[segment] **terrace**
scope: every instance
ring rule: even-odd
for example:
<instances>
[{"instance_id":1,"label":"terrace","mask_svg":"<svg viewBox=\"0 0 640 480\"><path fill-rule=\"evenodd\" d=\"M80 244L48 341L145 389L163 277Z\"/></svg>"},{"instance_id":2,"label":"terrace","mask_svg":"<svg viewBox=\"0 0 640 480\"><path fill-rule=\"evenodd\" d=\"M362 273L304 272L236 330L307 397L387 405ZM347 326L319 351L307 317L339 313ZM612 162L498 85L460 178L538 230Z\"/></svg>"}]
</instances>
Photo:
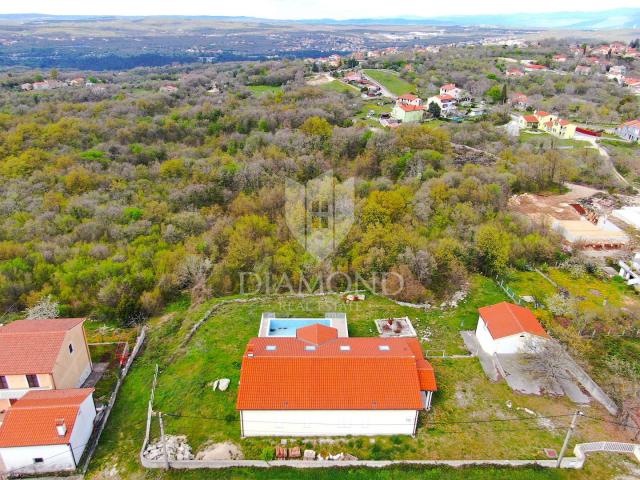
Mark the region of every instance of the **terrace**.
<instances>
[{"instance_id":1,"label":"terrace","mask_svg":"<svg viewBox=\"0 0 640 480\"><path fill-rule=\"evenodd\" d=\"M276 317L275 313L268 312L262 314L259 331L259 337L296 337L296 329L315 324L337 328L339 337L349 337L346 317L345 313L334 312L326 313L324 318L300 318Z\"/></svg>"}]
</instances>

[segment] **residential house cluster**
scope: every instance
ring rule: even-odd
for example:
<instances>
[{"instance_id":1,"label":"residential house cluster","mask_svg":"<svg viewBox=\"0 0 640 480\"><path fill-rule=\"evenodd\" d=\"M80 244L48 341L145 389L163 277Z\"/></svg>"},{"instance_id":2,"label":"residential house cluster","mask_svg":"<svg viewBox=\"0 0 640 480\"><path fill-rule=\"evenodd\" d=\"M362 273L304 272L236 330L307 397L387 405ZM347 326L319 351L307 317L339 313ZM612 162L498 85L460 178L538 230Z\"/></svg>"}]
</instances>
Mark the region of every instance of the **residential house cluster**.
<instances>
[{"instance_id":1,"label":"residential house cluster","mask_svg":"<svg viewBox=\"0 0 640 480\"><path fill-rule=\"evenodd\" d=\"M328 314L323 318L280 318L271 313L265 313L262 318L258 337L249 340L242 359L236 408L239 412L241 437L264 436L339 436L416 435L420 412L431 410L433 395L438 389L434 368L424 356L421 345L413 328L397 334L385 333L385 328L378 328L379 337L349 337L345 314ZM498 304L480 308L475 337L476 345L489 355L526 353L541 342L547 341L550 337L531 311L519 305L502 302ZM382 326L399 321L410 322L406 319L385 319Z\"/></svg>"},{"instance_id":2,"label":"residential house cluster","mask_svg":"<svg viewBox=\"0 0 640 480\"><path fill-rule=\"evenodd\" d=\"M78 87L85 86L89 87L93 85L93 83L89 81L85 81L84 77L78 77L67 80L47 79L31 83L24 83L20 85L20 89L24 91L40 91L57 89L67 87Z\"/></svg>"},{"instance_id":3,"label":"residential house cluster","mask_svg":"<svg viewBox=\"0 0 640 480\"><path fill-rule=\"evenodd\" d=\"M398 97L395 105L391 113L391 117L401 123L414 123L422 121L425 112L425 108L421 99L413 94L405 94Z\"/></svg>"},{"instance_id":4,"label":"residential house cluster","mask_svg":"<svg viewBox=\"0 0 640 480\"><path fill-rule=\"evenodd\" d=\"M537 111L533 114L524 115L519 118L519 125L524 128L543 131L562 139L572 139L575 135L577 126L573 123L554 114L543 111Z\"/></svg>"},{"instance_id":5,"label":"residential house cluster","mask_svg":"<svg viewBox=\"0 0 640 480\"><path fill-rule=\"evenodd\" d=\"M351 71L344 74L343 81L352 85L356 86L361 89L365 89L365 95L369 97L374 97L381 96L382 94L381 88L376 84L372 82L368 79L359 71Z\"/></svg>"},{"instance_id":6,"label":"residential house cluster","mask_svg":"<svg viewBox=\"0 0 640 480\"><path fill-rule=\"evenodd\" d=\"M93 400L93 388L82 388L93 369L82 318L61 319L19 320L0 327L0 476L4 473L27 474L76 469L93 431L96 410Z\"/></svg>"}]
</instances>

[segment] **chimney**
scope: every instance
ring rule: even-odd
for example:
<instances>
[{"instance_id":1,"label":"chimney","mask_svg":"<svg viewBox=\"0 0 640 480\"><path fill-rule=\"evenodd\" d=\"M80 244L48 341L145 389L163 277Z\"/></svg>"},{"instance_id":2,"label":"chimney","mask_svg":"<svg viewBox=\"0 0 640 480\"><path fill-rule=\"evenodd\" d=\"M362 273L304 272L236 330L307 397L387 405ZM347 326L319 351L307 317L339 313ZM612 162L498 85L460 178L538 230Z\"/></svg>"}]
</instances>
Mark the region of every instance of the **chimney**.
<instances>
[{"instance_id":1,"label":"chimney","mask_svg":"<svg viewBox=\"0 0 640 480\"><path fill-rule=\"evenodd\" d=\"M65 436L67 432L67 428L64 419L58 419L60 420L56 420L56 428L57 432L60 437L64 437Z\"/></svg>"},{"instance_id":2,"label":"chimney","mask_svg":"<svg viewBox=\"0 0 640 480\"><path fill-rule=\"evenodd\" d=\"M253 344L249 344L247 348L247 357L254 357L254 346Z\"/></svg>"}]
</instances>

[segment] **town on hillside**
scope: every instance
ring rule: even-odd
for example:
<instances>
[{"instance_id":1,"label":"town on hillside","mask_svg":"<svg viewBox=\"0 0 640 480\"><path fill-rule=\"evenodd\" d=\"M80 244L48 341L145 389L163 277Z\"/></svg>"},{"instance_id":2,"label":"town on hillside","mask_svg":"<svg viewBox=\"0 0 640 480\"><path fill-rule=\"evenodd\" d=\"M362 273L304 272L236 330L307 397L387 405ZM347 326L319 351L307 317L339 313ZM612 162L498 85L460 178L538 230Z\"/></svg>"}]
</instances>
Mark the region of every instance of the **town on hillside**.
<instances>
[{"instance_id":1,"label":"town on hillside","mask_svg":"<svg viewBox=\"0 0 640 480\"><path fill-rule=\"evenodd\" d=\"M357 6L371 17L353 20L290 20L307 2L284 20L258 19L258 8L235 17L120 16L111 4L98 6L114 14L102 17L0 14L0 480L28 478L106 480L137 479L403 479L631 479L640 473L640 30L640 10L490 16L421 18L422 5L408 5L416 18L383 19L374 2ZM273 12L287 2L266 2Z\"/></svg>"}]
</instances>

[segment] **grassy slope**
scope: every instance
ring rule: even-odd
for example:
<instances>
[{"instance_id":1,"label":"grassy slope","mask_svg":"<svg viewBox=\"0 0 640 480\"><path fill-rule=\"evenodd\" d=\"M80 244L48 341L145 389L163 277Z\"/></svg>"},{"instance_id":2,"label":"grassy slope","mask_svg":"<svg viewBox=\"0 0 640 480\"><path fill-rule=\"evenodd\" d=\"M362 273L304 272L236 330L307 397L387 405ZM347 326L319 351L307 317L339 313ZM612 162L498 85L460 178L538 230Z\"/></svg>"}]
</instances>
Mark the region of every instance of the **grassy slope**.
<instances>
[{"instance_id":1,"label":"grassy slope","mask_svg":"<svg viewBox=\"0 0 640 480\"><path fill-rule=\"evenodd\" d=\"M246 87L253 93L259 96L269 93L276 93L283 90L281 86L261 85L251 85Z\"/></svg>"},{"instance_id":2,"label":"grassy slope","mask_svg":"<svg viewBox=\"0 0 640 480\"><path fill-rule=\"evenodd\" d=\"M416 91L416 86L399 77L396 73L385 70L365 69L364 73L383 85L392 93L396 95L400 95Z\"/></svg>"},{"instance_id":3,"label":"grassy slope","mask_svg":"<svg viewBox=\"0 0 640 480\"><path fill-rule=\"evenodd\" d=\"M337 80L336 80L323 84L319 87L325 90L334 91L340 93L348 93L346 92L353 93L359 95L361 90L351 85L345 84L344 82Z\"/></svg>"},{"instance_id":4,"label":"grassy slope","mask_svg":"<svg viewBox=\"0 0 640 480\"><path fill-rule=\"evenodd\" d=\"M431 340L423 344L425 349L460 353L464 352L457 330L475 328L477 306L504 300L501 292L488 278L474 277L472 295L455 311L426 313L374 297L348 307L335 297L328 297L278 301L262 300L258 303L223 306L207 321L184 350L177 349L181 340L189 329L217 299L188 311L186 304L173 306L168 314L152 321L148 345L127 378L90 470L92 475L116 466L125 479L142 473L137 457L144 431L144 422L154 366L157 361L162 369L158 385L156 407L161 411L208 418L165 417L168 433L185 434L196 451L208 441L233 440L241 446L247 457L259 457L264 446L275 446L278 439L240 439L235 403L241 355L249 338L256 335L261 311L285 312L292 315L318 315L326 311L347 310L351 336L370 336L375 334L371 319L389 316L409 315L420 334L431 331ZM572 408L568 401L518 396L504 384L492 384L486 380L476 359L433 360L441 388L434 398L434 412L422 415L418 437L379 437L373 445L367 439L347 438L330 447L320 447L320 451L349 451L363 458L542 458L542 447L557 447L561 442L565 418L558 419L555 430L541 430L536 421L529 420L517 423L510 429L500 424L428 425L424 422L448 422L472 419L488 419L526 416L516 407L526 407L546 415L563 414ZM352 469L329 472L251 471L216 472L215 478L327 478L429 478L447 471L447 478L565 478L569 474L529 469L510 471L477 468L462 472L443 469L402 472L396 470L372 471ZM148 478L212 478L210 471L172 473L146 472ZM207 383L223 376L231 378L231 389L225 393L211 391ZM601 424L589 424L577 439L602 437ZM513 401L514 409L506 409L506 399ZM159 434L154 421L153 437Z\"/></svg>"}]
</instances>

